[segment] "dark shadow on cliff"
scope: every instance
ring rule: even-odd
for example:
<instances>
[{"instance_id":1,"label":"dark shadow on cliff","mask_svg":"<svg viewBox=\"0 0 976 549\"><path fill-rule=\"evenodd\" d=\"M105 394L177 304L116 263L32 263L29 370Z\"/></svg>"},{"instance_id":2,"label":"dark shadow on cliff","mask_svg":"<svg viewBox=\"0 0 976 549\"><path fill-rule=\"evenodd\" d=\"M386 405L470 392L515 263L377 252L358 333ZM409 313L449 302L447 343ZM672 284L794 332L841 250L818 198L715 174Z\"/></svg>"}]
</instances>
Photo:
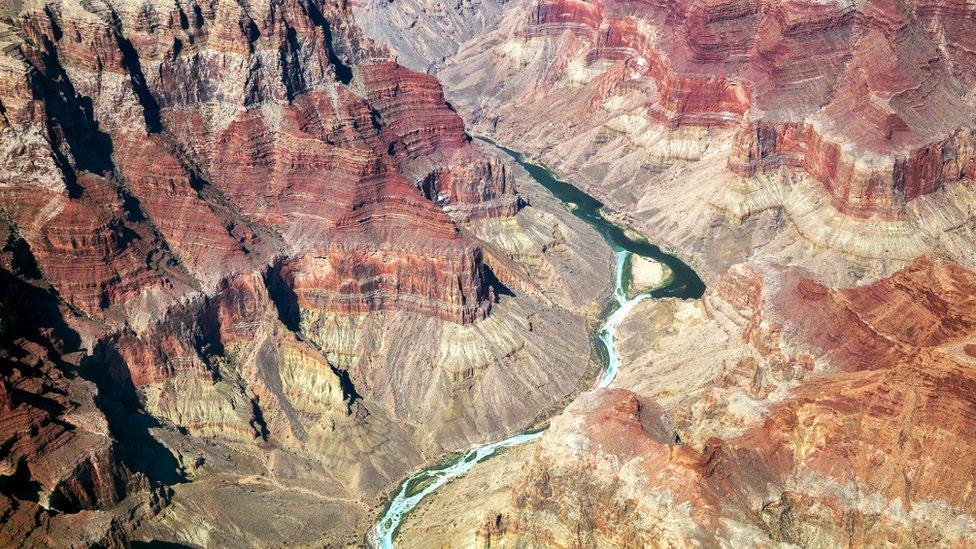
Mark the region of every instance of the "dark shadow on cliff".
<instances>
[{"instance_id":1,"label":"dark shadow on cliff","mask_svg":"<svg viewBox=\"0 0 976 549\"><path fill-rule=\"evenodd\" d=\"M313 23L322 28L325 36L325 42L327 57L335 72L336 77L342 84L347 85L351 83L353 76L352 68L341 60L336 51L335 41L330 23L323 15L313 1L307 1L304 6L309 17Z\"/></svg>"},{"instance_id":2,"label":"dark shadow on cliff","mask_svg":"<svg viewBox=\"0 0 976 549\"><path fill-rule=\"evenodd\" d=\"M47 112L47 129L55 162L63 175L70 198L78 198L84 191L77 179L77 171L87 171L105 176L114 168L111 161L112 145L110 137L98 129L93 112L93 101L78 94L60 63L55 45L45 38L44 42L45 50L41 54L43 65L42 70L32 75L31 82L34 96L41 99ZM65 153L64 147L70 153L71 161Z\"/></svg>"},{"instance_id":3,"label":"dark shadow on cliff","mask_svg":"<svg viewBox=\"0 0 976 549\"><path fill-rule=\"evenodd\" d=\"M316 344L305 337L301 330L300 319L300 309L297 296L290 284L283 278L281 271L284 263L279 263L268 268L264 276L264 282L270 298L276 309L278 318L286 328L295 334L297 338L324 355L325 353ZM350 406L362 398L351 379L348 371L337 368L330 361L329 366L339 379L343 393L344 401Z\"/></svg>"},{"instance_id":4,"label":"dark shadow on cliff","mask_svg":"<svg viewBox=\"0 0 976 549\"><path fill-rule=\"evenodd\" d=\"M0 269L0 338L0 342L8 349L12 347L15 339L22 338L37 344L44 348L53 362L60 363L62 354L70 353L78 350L81 340L78 334L64 321L57 297L50 291L26 282L4 269Z\"/></svg>"},{"instance_id":5,"label":"dark shadow on cliff","mask_svg":"<svg viewBox=\"0 0 976 549\"><path fill-rule=\"evenodd\" d=\"M330 363L330 366L339 379L341 388L343 393L343 399L350 407L362 398L356 389L347 370L341 370Z\"/></svg>"},{"instance_id":6,"label":"dark shadow on cliff","mask_svg":"<svg viewBox=\"0 0 976 549\"><path fill-rule=\"evenodd\" d=\"M104 414L121 463L130 471L143 473L151 482L170 485L185 481L179 463L167 448L152 436L151 430L161 424L144 410L131 379L127 365L109 341L98 342L91 356L83 357L78 365L76 357L83 351L81 337L68 323L65 316L72 314L70 308L41 277L34 256L9 223L0 222L0 258L5 257L13 271L0 267L0 375L7 379L43 379L50 374L39 370L38 357L24 342L32 342L45 353L48 360L67 378L79 377L93 383L98 390L93 403ZM69 431L76 428L62 419L66 407L52 395L68 396L56 383L49 383L39 393L23 391L15 385L7 386L7 395L14 406L23 403L45 412L50 421ZM18 470L14 476L0 483L0 491L24 500L36 501L37 486L28 474ZM219 342L213 343L215 328L206 322L195 343L203 353L223 352ZM82 509L73 502L51 498L50 507L63 512L75 512ZM125 493L122 485L116 487L117 493ZM5 451L0 444L0 456Z\"/></svg>"},{"instance_id":7,"label":"dark shadow on cliff","mask_svg":"<svg viewBox=\"0 0 976 549\"><path fill-rule=\"evenodd\" d=\"M113 10L111 14L115 30L117 44L122 55L122 65L129 74L133 90L143 110L146 127L149 133L157 133L163 130L160 106L149 90L141 65L139 56L130 42L121 31L122 25L117 14Z\"/></svg>"},{"instance_id":8,"label":"dark shadow on cliff","mask_svg":"<svg viewBox=\"0 0 976 549\"><path fill-rule=\"evenodd\" d=\"M78 351L82 342L79 334L66 323L62 310L63 304L56 292L43 281L39 265L29 246L19 235L14 225L5 218L0 218L0 241L4 242L0 250L0 259L5 259L11 270L0 267L0 350L8 363L26 356L21 341L29 341L44 349L48 359L67 375L72 375L72 366L63 362L62 355ZM49 410L56 413L62 410Z\"/></svg>"},{"instance_id":9,"label":"dark shadow on cliff","mask_svg":"<svg viewBox=\"0 0 976 549\"><path fill-rule=\"evenodd\" d=\"M13 474L10 475L0 476L0 493L17 500L35 502L39 502L39 493L42 488L39 482L32 478L26 459L20 459Z\"/></svg>"},{"instance_id":10,"label":"dark shadow on cliff","mask_svg":"<svg viewBox=\"0 0 976 549\"><path fill-rule=\"evenodd\" d=\"M199 358L207 367L212 376L214 381L222 379L223 375L213 358L225 356L225 349L220 334L221 325L218 310L209 299L207 304L197 313L191 326L186 327L192 334L192 343Z\"/></svg>"},{"instance_id":11,"label":"dark shadow on cliff","mask_svg":"<svg viewBox=\"0 0 976 549\"><path fill-rule=\"evenodd\" d=\"M289 102L293 100L295 96L307 89L307 85L305 81L301 67L301 59L302 49L296 32L291 26L286 26L286 40L279 54L282 71L282 80L284 84L287 98Z\"/></svg>"},{"instance_id":12,"label":"dark shadow on cliff","mask_svg":"<svg viewBox=\"0 0 976 549\"><path fill-rule=\"evenodd\" d=\"M484 270L484 274L487 285L494 289L496 302L501 301L501 296L510 297L516 297L516 295L509 287L499 280L493 271L489 266L485 265Z\"/></svg>"},{"instance_id":13,"label":"dark shadow on cliff","mask_svg":"<svg viewBox=\"0 0 976 549\"><path fill-rule=\"evenodd\" d=\"M145 411L139 399L128 368L124 360L110 342L101 341L96 346L91 356L85 358L79 370L81 376L95 384L99 390L94 402L105 415L111 435L116 441L124 462L131 470L145 474L150 481L169 485L181 483L186 481L180 464L169 450L152 435L151 429L162 427L159 421Z\"/></svg>"},{"instance_id":14,"label":"dark shadow on cliff","mask_svg":"<svg viewBox=\"0 0 976 549\"><path fill-rule=\"evenodd\" d=\"M57 398L66 396L64 389L52 382L41 359L49 358L56 368L70 376L71 366L60 359L64 349L76 350L81 338L64 323L57 305L57 298L53 293L23 280L10 271L0 267L0 389L4 402L0 403L0 413L34 413L31 409L41 411L45 422L56 424L68 432L76 427L60 419L66 408ZM32 475L26 459L22 456L15 461L9 461L14 470L0 476L0 494L17 501L39 502L42 486ZM20 270L17 265L25 258L17 258L18 252L12 233L0 255L11 261L15 272ZM20 438L32 436L34 432L20 432L0 442L0 456L9 456ZM24 390L20 380L31 380L37 384ZM38 349L42 351L45 357L37 356Z\"/></svg>"},{"instance_id":15,"label":"dark shadow on cliff","mask_svg":"<svg viewBox=\"0 0 976 549\"><path fill-rule=\"evenodd\" d=\"M134 541L130 543L130 547L134 549L186 549L192 547L191 546L173 542L158 540L152 540L148 541Z\"/></svg>"},{"instance_id":16,"label":"dark shadow on cliff","mask_svg":"<svg viewBox=\"0 0 976 549\"><path fill-rule=\"evenodd\" d=\"M300 313L297 295L288 282L284 280L281 271L284 264L280 262L269 267L264 274L264 282L270 298L276 309L279 320L291 331L296 333L300 333Z\"/></svg>"}]
</instances>

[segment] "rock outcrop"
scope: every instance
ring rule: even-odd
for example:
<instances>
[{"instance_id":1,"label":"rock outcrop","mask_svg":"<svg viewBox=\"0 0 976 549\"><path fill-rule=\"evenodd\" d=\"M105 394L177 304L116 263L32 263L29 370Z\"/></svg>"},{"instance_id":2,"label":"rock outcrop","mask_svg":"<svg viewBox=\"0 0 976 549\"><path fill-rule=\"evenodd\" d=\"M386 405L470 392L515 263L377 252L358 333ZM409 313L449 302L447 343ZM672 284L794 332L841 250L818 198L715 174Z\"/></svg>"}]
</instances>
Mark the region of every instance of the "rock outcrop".
<instances>
[{"instance_id":1,"label":"rock outcrop","mask_svg":"<svg viewBox=\"0 0 976 549\"><path fill-rule=\"evenodd\" d=\"M976 114L973 104L974 62L967 49L972 20L953 4L922 2L868 2L860 4L824 2L683 2L644 4L548 0L528 5L517 28L493 54L500 58L517 48L544 48L528 58L537 62L542 53L544 71L529 90L520 83L502 85L517 94L540 93L547 87L594 84L580 94L580 114L585 114L584 99L591 107L635 94L629 105L643 110L640 114L671 131L684 126L736 128L735 146L729 158L730 169L745 176L783 166L802 169L823 185L840 211L860 216L899 217L908 201L974 174L972 125Z\"/></svg>"},{"instance_id":2,"label":"rock outcrop","mask_svg":"<svg viewBox=\"0 0 976 549\"><path fill-rule=\"evenodd\" d=\"M419 192L418 182L447 162L487 162L468 146L461 120L445 104L435 81L386 61L362 42L339 8L306 4L268 6L262 11L220 5L211 13L198 8L148 6L143 10L105 5L99 8L67 3L23 9L20 21L24 42L13 49L22 56L18 94L25 104L6 103L8 131L49 127L52 150L19 136L6 141L12 147L37 146L50 161L42 190L19 185L7 193L32 192L29 200L10 195L11 215L38 256L42 269L63 294L90 315L106 318L113 306L125 307L138 293L160 310L189 291L211 292L221 277L266 263L283 250L290 256L356 248L368 254L383 250L389 259L406 251L411 241L430 242L430 254L467 271L446 273L444 281L460 279L448 299L467 302L463 312L416 284L402 283L403 293L418 292L398 305L414 304L460 322L472 321L489 302L474 246L462 240L444 212ZM489 205L489 213L512 214L517 204L507 180L476 175L456 181L473 189L440 197L477 212L477 201L506 200L507 209ZM70 269L87 260L99 269L107 256L118 262L82 288L75 288ZM371 291L335 281L333 291L357 293ZM229 64L243 67L233 78L214 77ZM393 301L361 298L382 309ZM58 202L65 196L74 199L63 208ZM55 212L45 223L41 210ZM120 310L121 317L133 322L132 314Z\"/></svg>"},{"instance_id":3,"label":"rock outcrop","mask_svg":"<svg viewBox=\"0 0 976 549\"><path fill-rule=\"evenodd\" d=\"M482 508L467 511L481 520L444 521L440 509L450 506L450 498L432 502L404 527L404 546L413 546L422 530L439 539L471 540L469 545L591 545L636 546L658 543L773 546L777 544L873 546L879 544L947 546L972 544L976 538L968 446L975 426L972 415L973 358L964 350L976 327L972 307L976 275L953 264L924 256L893 276L865 286L837 290L824 287L796 269L767 264L739 265L707 292L703 302L644 302L624 324L620 338L625 364L615 388L587 392L561 414L535 447L486 465L482 478L500 470L521 470L517 477L495 481L504 496L492 496ZM475 476L450 489L455 497L479 481Z\"/></svg>"},{"instance_id":4,"label":"rock outcrop","mask_svg":"<svg viewBox=\"0 0 976 549\"><path fill-rule=\"evenodd\" d=\"M287 544L306 534L189 512L193 501L220 501L248 478L274 479L260 486L262 498L294 497L295 489L332 510L328 521L308 510L298 520L317 523L306 542L341 544L356 542L370 506L408 470L464 444L526 425L571 393L587 370L586 318L604 288L602 255L592 254L594 276L574 308L496 293L506 287L487 265L486 245L469 230L486 221L543 215L535 209L523 214L512 165L473 141L433 77L406 69L360 33L349 5L308 0L253 2L30 0L3 8L0 19L0 215L4 228L2 429L4 456L0 537L6 543L124 544L133 541ZM523 338L524 318L540 314L562 328L567 343L558 368L543 362L545 330ZM513 284L524 278L516 258L492 258ZM449 340L461 334L469 344L458 357ZM583 225L556 223L573 241ZM533 372L531 386L510 373L516 367ZM503 326L497 337L477 325L489 321ZM437 380L401 386L398 377ZM430 342L420 358L413 354L417 341ZM44 316L27 318L31 304Z\"/></svg>"},{"instance_id":5,"label":"rock outcrop","mask_svg":"<svg viewBox=\"0 0 976 549\"><path fill-rule=\"evenodd\" d=\"M141 540L198 545L350 545L360 543L383 494L422 463L540 422L578 395L598 362L587 335L609 292L610 250L597 234L466 131L462 113L474 128L543 161L605 202L615 217L693 262L711 287L702 302L644 301L620 329L621 372L613 388L586 393L560 416L536 446L505 452L452 483L401 530L408 546L419 532L464 545L645 545L662 539L677 544L976 545L973 464L976 231L976 34L970 5L946 0L734 1L521 0L516 2L249 0L203 3L192 0L22 0L0 8L0 463L0 545L124 545Z\"/></svg>"},{"instance_id":6,"label":"rock outcrop","mask_svg":"<svg viewBox=\"0 0 976 549\"><path fill-rule=\"evenodd\" d=\"M934 2L851 3L821 2L690 2L650 3L528 1L510 3L480 34L451 33L459 45L455 54L433 66L450 99L476 131L538 159L612 208L625 222L669 248L683 252L710 282L735 263L759 257L799 263L828 285L846 285L891 274L921 253L944 253L963 266L976 267L963 241L972 238L972 134L974 109L970 16L955 4ZM396 44L413 45L426 30L404 29Z\"/></svg>"},{"instance_id":7,"label":"rock outcrop","mask_svg":"<svg viewBox=\"0 0 976 549\"><path fill-rule=\"evenodd\" d=\"M758 545L953 546L976 543L967 438L972 430L973 317L969 312L976 279L973 132L976 115L972 10L955 1L803 2L659 2L529 0L511 3L475 36L455 27L456 52L445 59L427 59L452 101L477 131L534 158L602 200L617 218L688 259L710 286L702 302L642 302L617 333L622 367L613 388L587 393L555 420L539 442L486 461L421 504L399 529L402 546L524 546ZM391 46L421 52L410 40L428 31L407 29Z\"/></svg>"},{"instance_id":8,"label":"rock outcrop","mask_svg":"<svg viewBox=\"0 0 976 549\"><path fill-rule=\"evenodd\" d=\"M417 71L429 72L455 53L462 43L491 28L500 17L506 5L506 0L463 0L459 2L446 0L402 0L391 2L387 0L354 0L351 4L357 21L365 34L390 47L396 54L398 63Z\"/></svg>"},{"instance_id":9,"label":"rock outcrop","mask_svg":"<svg viewBox=\"0 0 976 549\"><path fill-rule=\"evenodd\" d=\"M53 545L77 537L109 546L127 538L137 523L155 514L168 498L167 489L150 485L151 470L134 459L134 449L118 442L111 410L106 410L95 383L74 374L82 355L78 350L79 336L62 317L72 315L64 302L38 278L40 274L25 244L5 225L0 234L4 242L0 257L0 304L5 312L0 320L0 445L4 449L0 467L0 544ZM118 509L129 515L129 521L117 521Z\"/></svg>"}]
</instances>

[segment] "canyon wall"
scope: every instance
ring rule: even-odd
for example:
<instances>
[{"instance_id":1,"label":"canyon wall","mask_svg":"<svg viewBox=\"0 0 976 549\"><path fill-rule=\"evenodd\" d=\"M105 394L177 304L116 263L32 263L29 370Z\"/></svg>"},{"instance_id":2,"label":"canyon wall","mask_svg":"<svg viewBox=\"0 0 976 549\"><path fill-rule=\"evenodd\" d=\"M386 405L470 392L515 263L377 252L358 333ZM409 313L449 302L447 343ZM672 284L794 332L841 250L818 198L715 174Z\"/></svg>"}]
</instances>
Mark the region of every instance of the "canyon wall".
<instances>
[{"instance_id":1,"label":"canyon wall","mask_svg":"<svg viewBox=\"0 0 976 549\"><path fill-rule=\"evenodd\" d=\"M553 414L585 388L597 364L588 335L609 291L611 253L603 240L491 147L472 140L464 125L539 159L607 204L609 214L689 260L711 287L702 303L644 302L621 329L622 374L612 389L584 394L535 446L501 455L450 486L404 527L404 543L543 544L747 543L952 545L974 543L970 453L976 249L974 18L971 6L947 1L786 2L521 0L513 2L359 1L25 0L0 7L0 447L0 542L6 545L119 545L149 540L194 545L360 544L383 496L411 470L453 451L518 431Z\"/></svg>"},{"instance_id":2,"label":"canyon wall","mask_svg":"<svg viewBox=\"0 0 976 549\"><path fill-rule=\"evenodd\" d=\"M484 462L424 501L401 525L400 546L639 546L648 545L953 546L974 544L971 467L964 458L972 426L973 318L976 224L973 142L976 107L973 9L958 2L663 2L527 0L508 4L481 33L455 32L456 52L444 60L427 60L453 103L476 131L527 155L605 202L611 215L691 263L710 286L702 302L646 301L636 307L619 331L620 374L609 389L586 392L555 419L539 441ZM409 42L426 31L407 31L391 46L421 51Z\"/></svg>"},{"instance_id":3,"label":"canyon wall","mask_svg":"<svg viewBox=\"0 0 976 549\"><path fill-rule=\"evenodd\" d=\"M869 2L857 4L828 2L597 2L553 1L510 2L481 33L444 31L459 43L456 53L432 67L450 99L474 129L545 164L609 205L622 220L672 250L682 251L707 280L715 280L735 263L756 258L798 263L828 285L845 285L890 275L923 252L944 253L964 266L976 267L966 241L972 238L972 134L974 107L971 9L950 2ZM407 29L398 40L412 45L423 30ZM374 12L361 11L356 16L368 22Z\"/></svg>"},{"instance_id":4,"label":"canyon wall","mask_svg":"<svg viewBox=\"0 0 976 549\"><path fill-rule=\"evenodd\" d=\"M976 320L971 311L976 275L954 264L924 256L892 276L865 286L833 290L815 282L803 270L766 263L737 265L708 290L702 302L646 301L622 325L618 341L625 366L613 388L590 390L565 410L535 446L490 462L419 509L406 523L401 540L405 547L419 546L430 536L450 546L545 545L563 546L724 545L874 546L880 544L949 547L974 543L974 502L968 486L973 481L966 448L971 445L975 353L971 344ZM486 497L460 521L444 509L476 486Z\"/></svg>"},{"instance_id":5,"label":"canyon wall","mask_svg":"<svg viewBox=\"0 0 976 549\"><path fill-rule=\"evenodd\" d=\"M410 469L459 447L527 425L568 395L589 368L586 329L593 302L606 292L603 248L580 261L582 242L594 242L582 224L528 207L516 192L516 169L486 147L476 146L433 77L406 69L361 33L347 4L306 0L250 2L32 0L5 7L0 14L0 215L3 224L2 443L9 451L0 470L0 538L9 544L125 544L134 540L208 544L356 543L378 498ZM582 263L591 277L571 299L562 266L547 285L530 281L524 262ZM525 319L538 316L561 328L523 335ZM257 517L286 517L308 526L285 532ZM547 302L509 292L505 283L553 294ZM499 237L518 242L511 254L490 253ZM505 230L476 238L480 223L505 222ZM556 230L563 255L553 258L543 244ZM565 341L564 352L553 358L542 342ZM260 506L221 516L247 497ZM532 372L530 384L512 372Z\"/></svg>"},{"instance_id":6,"label":"canyon wall","mask_svg":"<svg viewBox=\"0 0 976 549\"><path fill-rule=\"evenodd\" d=\"M944 2L867 2L862 4L797 2L684 2L650 3L547 0L523 3L497 22L496 40L488 40L485 33L471 41L482 50L461 48L441 77L473 114L489 109L495 117L516 105L527 114L544 107L529 104L553 90L584 87L574 93L579 120L590 126L600 118L585 111L592 106L615 112L626 101L628 111L672 132L682 127L732 128L735 145L728 160L731 169L744 177L783 166L802 169L824 187L836 208L856 216L898 217L910 200L974 174L972 144L974 60L968 48L972 28L967 8ZM483 95L492 105L480 104L462 90L472 83L466 68L487 55L503 66L488 71L485 84L497 90ZM531 72L529 79L511 77Z\"/></svg>"}]
</instances>

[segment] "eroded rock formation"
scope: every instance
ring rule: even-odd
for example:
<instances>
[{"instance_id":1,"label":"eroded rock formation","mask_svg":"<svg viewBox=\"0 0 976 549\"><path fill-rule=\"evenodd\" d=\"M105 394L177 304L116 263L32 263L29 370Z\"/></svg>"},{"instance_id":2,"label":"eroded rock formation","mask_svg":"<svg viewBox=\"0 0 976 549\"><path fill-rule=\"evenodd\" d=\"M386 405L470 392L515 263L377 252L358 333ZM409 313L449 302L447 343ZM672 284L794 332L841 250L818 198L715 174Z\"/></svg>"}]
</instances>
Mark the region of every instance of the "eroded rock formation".
<instances>
[{"instance_id":1,"label":"eroded rock formation","mask_svg":"<svg viewBox=\"0 0 976 549\"><path fill-rule=\"evenodd\" d=\"M728 159L731 170L746 177L782 166L800 168L823 185L837 208L852 215L897 217L914 198L973 175L973 88L976 64L968 46L972 29L967 9L945 2L684 2L650 3L549 0L525 3L498 26L499 39L490 54L501 65L486 80L501 91L496 102L507 107L524 101L523 112L534 110L527 102L552 89L584 87L575 94L578 114L591 125L600 119L585 110L596 105L612 112L623 110L673 131L683 127L735 128L734 147ZM477 62L478 51L461 48L457 72L448 68L445 78L451 88L471 83L461 72L460 63ZM531 67L532 79L511 78ZM477 102L468 106L478 115Z\"/></svg>"},{"instance_id":2,"label":"eroded rock formation","mask_svg":"<svg viewBox=\"0 0 976 549\"><path fill-rule=\"evenodd\" d=\"M110 545L121 539L142 520L155 514L168 498L167 488L150 486L147 468L134 460L133 448L118 444L110 410L105 407L95 383L76 374L82 355L78 348L80 336L63 318L71 315L67 307L43 281L25 243L5 224L0 234L5 243L0 254L0 304L5 312L0 321L0 439L3 450L0 466L0 542L6 545L52 545L74 537L80 529L89 540ZM121 523L110 510L124 501L131 519Z\"/></svg>"},{"instance_id":3,"label":"eroded rock formation","mask_svg":"<svg viewBox=\"0 0 976 549\"><path fill-rule=\"evenodd\" d=\"M684 253L707 280L715 280L736 263L758 257L798 263L828 285L844 285L889 275L922 253L943 253L967 268L976 267L967 242L973 238L972 134L974 106L971 46L971 10L949 2L678 2L658 3L558 1L511 2L482 32L472 34L459 27L444 32L456 41L455 53L432 66L452 102L478 132L536 158L607 204L622 220L667 247ZM423 30L407 29L391 47L416 52ZM376 10L359 10L359 18L372 21Z\"/></svg>"},{"instance_id":4,"label":"eroded rock formation","mask_svg":"<svg viewBox=\"0 0 976 549\"><path fill-rule=\"evenodd\" d=\"M596 390L582 396L554 421L537 446L511 459L503 457L481 476L492 476L494 468L522 470L516 479L499 480L504 496L489 497L476 514L481 523L446 521L436 500L405 528L404 545L414 546L424 528L441 539L469 539L480 545L639 546L659 544L837 545L872 546L878 544L949 546L974 543L971 465L966 451L973 428L973 357L964 350L976 326L971 309L976 280L972 271L924 256L893 276L866 286L837 290L824 287L796 269L761 263L736 267L707 292L703 303L645 302L622 326L625 364L618 388ZM470 480L452 488L454 497L470 488Z\"/></svg>"},{"instance_id":5,"label":"eroded rock formation","mask_svg":"<svg viewBox=\"0 0 976 549\"><path fill-rule=\"evenodd\" d=\"M116 544L156 538L183 543L355 543L370 505L409 469L466 443L527 424L572 391L587 369L586 314L576 312L605 291L600 253L593 255L595 281L572 306L495 293L505 286L486 264L486 244L470 233L479 223L518 216L526 222L562 228L575 251L578 226L542 217L516 196L514 168L484 147L475 146L433 77L405 69L360 33L348 5L311 0L250 2L31 0L4 8L0 25L0 217L4 223L2 420L4 457L0 478L3 523L0 536L7 544L58 542ZM266 517L287 512L282 501L309 508L298 516L316 528L286 533L243 512L230 518L211 514L249 489L245 478L271 479L260 487ZM542 363L544 332L523 336L524 318L541 315L563 328L565 370ZM528 279L519 256L491 258L512 285ZM528 236L519 251L538 259L547 254ZM531 388L508 372L514 367L538 373ZM325 521L301 497L332 513ZM467 338L467 347L450 348L456 337ZM198 512L192 506L206 500L217 502ZM424 381L406 385L395 382L401 376Z\"/></svg>"},{"instance_id":6,"label":"eroded rock formation","mask_svg":"<svg viewBox=\"0 0 976 549\"><path fill-rule=\"evenodd\" d=\"M400 544L420 547L431 540L447 546L546 545L569 546L714 545L972 545L971 468L952 451L972 430L972 315L968 312L974 289L974 73L972 9L953 2L647 2L528 0L511 3L479 34L455 27L455 53L427 64L444 84L448 98L479 132L531 156L600 199L624 222L692 262L710 287L702 303L644 302L620 329L621 370L611 390L587 393L557 418L539 442L481 464L421 505L401 528ZM391 46L421 52L402 37ZM468 500L469 493L485 494L480 504Z\"/></svg>"},{"instance_id":7,"label":"eroded rock formation","mask_svg":"<svg viewBox=\"0 0 976 549\"><path fill-rule=\"evenodd\" d=\"M711 287L703 302L643 302L620 331L621 373L614 388L583 394L536 445L504 453L443 488L403 529L403 543L612 545L746 543L960 545L974 544L972 483L974 302L976 47L971 5L948 1L723 1L529 0L494 2L276 0L202 3L191 0L26 0L0 8L0 448L0 544L103 544L158 540L197 545L336 545L360 543L382 495L410 470L454 450L512 433L562 408L596 365L587 335L608 290L610 254L604 242L488 147L472 141L454 105L479 131L537 157L605 202L616 217L694 263Z\"/></svg>"}]
</instances>

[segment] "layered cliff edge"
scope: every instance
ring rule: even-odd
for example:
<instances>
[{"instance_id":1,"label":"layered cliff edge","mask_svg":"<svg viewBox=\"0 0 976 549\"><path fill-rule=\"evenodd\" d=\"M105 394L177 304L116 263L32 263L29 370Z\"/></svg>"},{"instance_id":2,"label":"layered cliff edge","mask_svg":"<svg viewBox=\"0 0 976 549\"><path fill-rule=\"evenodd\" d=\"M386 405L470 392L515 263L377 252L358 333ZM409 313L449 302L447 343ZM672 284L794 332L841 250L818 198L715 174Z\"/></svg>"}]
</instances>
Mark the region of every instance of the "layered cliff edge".
<instances>
[{"instance_id":1,"label":"layered cliff edge","mask_svg":"<svg viewBox=\"0 0 976 549\"><path fill-rule=\"evenodd\" d=\"M512 189L516 170L473 144L434 78L404 69L358 30L380 27L362 7L313 1L213 3L31 0L6 9L0 35L0 191L3 321L0 325L0 443L9 450L0 466L0 542L124 544L127 539L162 539L192 544L355 543L378 496L412 467L440 453L519 428L574 390L586 367L586 318L602 289L599 241L561 214L525 206ZM514 453L488 465L522 472L498 476L507 494L453 522L441 521L436 532L480 543L634 543L663 537L705 543L763 538L772 543L971 543L972 500L965 476L942 482L960 464L951 450L972 438L970 386L974 249L972 9L955 2L588 2L569 0L443 5L425 13L419 2L398 0L383 17L401 19L414 64L438 71L452 103L481 130L538 157L597 195L635 227L688 256L715 287L701 305L663 303L634 316L620 390L588 395L561 417L533 455ZM297 515L322 529L280 528ZM466 478L436 502L462 493Z\"/></svg>"},{"instance_id":2,"label":"layered cliff edge","mask_svg":"<svg viewBox=\"0 0 976 549\"><path fill-rule=\"evenodd\" d=\"M964 459L972 423L973 326L970 309L976 265L973 155L974 101L972 8L956 2L645 2L529 0L508 3L483 32L473 33L444 16L437 23L454 37L448 58L427 60L454 105L482 133L528 154L600 199L626 223L693 263L711 287L701 303L647 302L639 306L620 329L621 373L611 389L588 392L556 419L538 443L489 460L423 502L401 527L400 545L489 546L795 545L877 545L954 546L974 543L971 466ZM403 19L431 2L399 0L390 8ZM424 50L403 38L411 60ZM494 1L468 7L497 14ZM357 17L375 17L370 9L358 6Z\"/></svg>"},{"instance_id":3,"label":"layered cliff edge","mask_svg":"<svg viewBox=\"0 0 976 549\"><path fill-rule=\"evenodd\" d=\"M889 275L922 253L944 253L963 266L976 267L969 242L973 235L971 130L974 104L971 52L971 12L956 3L659 2L508 2L483 31L473 34L446 16L438 19L455 52L432 67L450 99L476 131L532 156L596 196L632 226L667 247L685 253L706 280L714 281L735 263L762 257L798 263L828 285L847 285ZM416 13L425 2L402 0L388 8L394 14ZM498 12L493 1L471 5L485 15ZM420 42L401 37L412 57L421 53ZM376 11L356 4L358 19L376 17ZM411 28L401 34L416 37L425 31Z\"/></svg>"},{"instance_id":4,"label":"layered cliff edge","mask_svg":"<svg viewBox=\"0 0 976 549\"><path fill-rule=\"evenodd\" d=\"M580 260L586 229L523 204L516 192L514 167L474 144L434 78L402 68L361 34L346 5L309 1L215 3L37 0L6 7L0 25L0 217L3 229L2 418L1 541L8 544L93 543L115 545L139 538L189 543L354 543L370 506L409 469L452 449L528 423L570 393L587 368L586 311L605 289L600 254ZM247 494L264 503L265 517L283 516L290 504L309 510L293 515L317 527L286 533L242 507L237 517L208 515ZM595 277L571 292L564 290L570 264ZM566 340L557 368L541 361L551 340ZM524 321L543 317L555 332L524 333ZM510 220L480 241L471 231L493 220ZM519 248L503 255L491 239L514 238ZM534 372L531 393L512 370ZM550 269L543 279L531 280L532 268ZM203 510L186 511L203 500L214 503ZM514 295L504 284L536 293Z\"/></svg>"},{"instance_id":5,"label":"layered cliff edge","mask_svg":"<svg viewBox=\"0 0 976 549\"><path fill-rule=\"evenodd\" d=\"M486 115L500 138L509 132L509 110L529 117L554 105L551 96L573 95L576 131L627 113L671 133L681 128L730 128L734 146L727 159L729 170L746 177L784 167L801 169L822 185L836 208L853 216L898 218L912 199L973 175L974 66L969 8L953 2L590 2L582 0L553 0L509 3L504 9L493 1L477 2L453 10L431 8L438 3L407 0L381 10L375 2L356 2L356 10L368 31L416 66L420 57L440 76L463 110L477 120ZM432 53L422 47L429 29L438 29L445 44ZM477 12L480 31L454 20L455 12ZM410 24L395 33L378 28L394 26L404 19ZM472 66L487 71L481 78L473 78Z\"/></svg>"}]
</instances>

